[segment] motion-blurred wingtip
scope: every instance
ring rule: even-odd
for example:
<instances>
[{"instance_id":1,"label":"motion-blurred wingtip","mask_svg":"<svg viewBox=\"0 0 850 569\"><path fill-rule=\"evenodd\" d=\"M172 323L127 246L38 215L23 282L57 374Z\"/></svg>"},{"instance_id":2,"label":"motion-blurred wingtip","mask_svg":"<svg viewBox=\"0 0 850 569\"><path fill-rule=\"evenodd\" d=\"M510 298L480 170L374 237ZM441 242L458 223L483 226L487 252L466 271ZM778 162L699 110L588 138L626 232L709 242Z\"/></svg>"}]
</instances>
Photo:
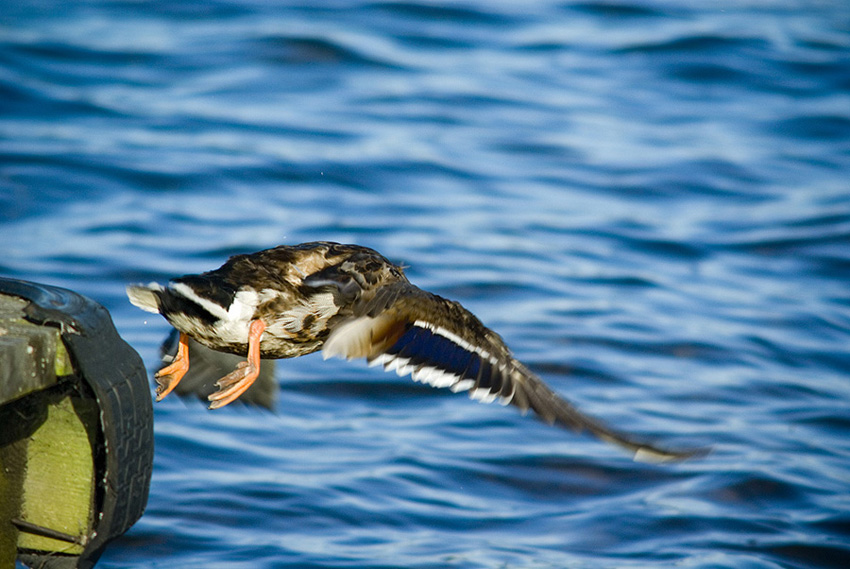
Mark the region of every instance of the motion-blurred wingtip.
<instances>
[{"instance_id":1,"label":"motion-blurred wingtip","mask_svg":"<svg viewBox=\"0 0 850 569\"><path fill-rule=\"evenodd\" d=\"M632 459L636 462L655 464L660 464L685 461L702 458L710 454L712 449L709 447L698 448L679 451L672 451L653 449L655 448L641 447L635 453Z\"/></svg>"}]
</instances>

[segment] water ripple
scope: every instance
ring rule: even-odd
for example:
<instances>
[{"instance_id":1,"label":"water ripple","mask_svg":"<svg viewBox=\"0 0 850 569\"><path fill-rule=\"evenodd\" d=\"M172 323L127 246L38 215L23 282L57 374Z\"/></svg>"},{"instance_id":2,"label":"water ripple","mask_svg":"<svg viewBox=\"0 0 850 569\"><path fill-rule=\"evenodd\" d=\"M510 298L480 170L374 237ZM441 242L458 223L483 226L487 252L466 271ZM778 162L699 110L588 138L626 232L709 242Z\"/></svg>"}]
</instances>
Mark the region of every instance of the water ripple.
<instances>
[{"instance_id":1,"label":"water ripple","mask_svg":"<svg viewBox=\"0 0 850 569\"><path fill-rule=\"evenodd\" d=\"M850 210L845 173L850 170L850 94L848 14L840 3L733 2L711 7L628 0L514 4L407 2L97 2L44 5L26 0L5 6L0 42L0 273L70 287L109 307L119 330L153 371L168 326L127 304L123 286L214 268L231 254L316 239L360 242L405 265L414 283L467 305L558 392L614 426L674 446L711 445L707 459L662 467L632 463L612 448L497 406L486 406L357 364L308 357L278 364L279 403L272 414L240 406L209 414L200 403L168 399L156 406L156 462L149 510L129 534L108 548L103 567L725 567L777 569L845 566L848 530L850 322Z\"/></svg>"}]
</instances>

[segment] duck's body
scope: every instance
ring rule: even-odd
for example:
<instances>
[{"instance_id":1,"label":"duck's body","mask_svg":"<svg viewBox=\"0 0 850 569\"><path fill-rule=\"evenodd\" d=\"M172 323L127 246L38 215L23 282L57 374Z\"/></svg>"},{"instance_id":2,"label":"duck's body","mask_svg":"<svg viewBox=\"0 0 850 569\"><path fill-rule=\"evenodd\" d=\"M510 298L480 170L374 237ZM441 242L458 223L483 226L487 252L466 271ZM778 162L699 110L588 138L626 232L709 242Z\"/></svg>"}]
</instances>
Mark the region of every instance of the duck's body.
<instances>
[{"instance_id":1,"label":"duck's body","mask_svg":"<svg viewBox=\"0 0 850 569\"><path fill-rule=\"evenodd\" d=\"M267 325L260 343L260 353L262 358L290 358L308 354L319 350L337 323L352 316L356 300L369 300L383 284L408 281L395 266L370 249L329 243L308 243L295 246L283 246L247 255L234 256L218 269L198 275L188 275L174 279L164 288L152 285L146 288L157 296L157 310L175 327L211 349L243 355L247 355L249 324L261 318ZM144 294L144 287L130 289Z\"/></svg>"},{"instance_id":2,"label":"duck's body","mask_svg":"<svg viewBox=\"0 0 850 569\"><path fill-rule=\"evenodd\" d=\"M173 363L157 373L159 400L172 390L189 366L185 346L187 335L212 349L246 356L248 360L219 382L220 391L210 396L212 408L224 406L239 397L257 377L260 358L290 358L322 350L324 357L365 358L370 363L437 387L447 387L455 391L469 390L471 397L484 401L497 400L535 411L541 419L578 430L587 429L599 437L632 450L639 459L670 460L692 455L658 449L613 431L596 420L582 414L556 394L511 355L503 340L459 304L418 289L407 280L401 269L370 248L319 241L293 246L281 246L251 254L232 257L219 270L176 278L165 287L155 284L127 287L131 302L144 310L161 313L181 334L181 350Z\"/></svg>"}]
</instances>

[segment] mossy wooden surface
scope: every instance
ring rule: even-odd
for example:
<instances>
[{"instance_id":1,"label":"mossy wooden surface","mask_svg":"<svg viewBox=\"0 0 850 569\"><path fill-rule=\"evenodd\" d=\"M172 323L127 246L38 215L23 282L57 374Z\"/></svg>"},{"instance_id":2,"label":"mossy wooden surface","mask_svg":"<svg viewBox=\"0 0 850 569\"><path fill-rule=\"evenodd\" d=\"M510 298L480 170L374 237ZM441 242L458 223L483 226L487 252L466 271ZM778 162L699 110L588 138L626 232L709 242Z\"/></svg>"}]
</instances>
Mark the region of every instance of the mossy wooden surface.
<instances>
[{"instance_id":1,"label":"mossy wooden surface","mask_svg":"<svg viewBox=\"0 0 850 569\"><path fill-rule=\"evenodd\" d=\"M22 492L26 448L25 441L21 441L0 448L0 525L0 567L14 567L17 549L18 532L9 520L19 515Z\"/></svg>"},{"instance_id":2,"label":"mossy wooden surface","mask_svg":"<svg viewBox=\"0 0 850 569\"><path fill-rule=\"evenodd\" d=\"M74 375L71 359L56 327L34 325L23 318L28 302L14 296L0 295L0 423L3 427L0 437L0 567L14 566L17 548L78 554L84 549L81 545L18 531L10 520L19 519L41 527L78 537L83 543L92 529L95 475L94 449L99 419L96 402L78 396L61 378Z\"/></svg>"},{"instance_id":3,"label":"mossy wooden surface","mask_svg":"<svg viewBox=\"0 0 850 569\"><path fill-rule=\"evenodd\" d=\"M59 377L71 375L73 370L67 351L59 336L59 331L56 327L38 326L23 319L27 301L9 295L0 295L0 365L0 404L7 403L34 391L54 385Z\"/></svg>"},{"instance_id":4,"label":"mossy wooden surface","mask_svg":"<svg viewBox=\"0 0 850 569\"><path fill-rule=\"evenodd\" d=\"M94 438L97 413L95 402L67 397L49 405L47 419L30 438L27 447L27 467L24 482L20 517L30 523L85 539L91 529L95 472L91 442ZM21 532L17 543L20 548L47 551L60 551L68 553L81 553L82 546L53 539Z\"/></svg>"}]
</instances>

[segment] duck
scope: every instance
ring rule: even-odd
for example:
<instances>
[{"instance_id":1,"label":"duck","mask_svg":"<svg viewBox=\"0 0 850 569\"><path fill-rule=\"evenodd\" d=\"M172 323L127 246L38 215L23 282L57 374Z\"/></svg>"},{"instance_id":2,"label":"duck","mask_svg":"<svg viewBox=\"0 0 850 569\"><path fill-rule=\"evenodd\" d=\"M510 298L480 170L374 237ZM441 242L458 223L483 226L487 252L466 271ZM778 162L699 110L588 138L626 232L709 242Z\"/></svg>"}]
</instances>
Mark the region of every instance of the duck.
<instances>
[{"instance_id":1,"label":"duck","mask_svg":"<svg viewBox=\"0 0 850 569\"><path fill-rule=\"evenodd\" d=\"M604 422L581 412L513 356L503 339L457 302L420 289L409 281L401 267L369 247L325 241L283 245L253 253L232 256L218 269L171 279L165 286L155 282L126 287L129 302L143 310L162 315L179 333L177 353L169 364L155 373L157 402L172 392L189 369L189 339L213 350L245 357L215 384L219 389L209 396L210 409L219 409L238 399L260 376L261 359L286 359L321 351L323 358L364 359L370 364L434 387L467 393L474 400L512 405L524 413L532 410L543 422L590 434L629 451L635 460L653 462L684 460L702 452L694 450L673 450L660 447L607 426Z\"/></svg>"}]
</instances>

